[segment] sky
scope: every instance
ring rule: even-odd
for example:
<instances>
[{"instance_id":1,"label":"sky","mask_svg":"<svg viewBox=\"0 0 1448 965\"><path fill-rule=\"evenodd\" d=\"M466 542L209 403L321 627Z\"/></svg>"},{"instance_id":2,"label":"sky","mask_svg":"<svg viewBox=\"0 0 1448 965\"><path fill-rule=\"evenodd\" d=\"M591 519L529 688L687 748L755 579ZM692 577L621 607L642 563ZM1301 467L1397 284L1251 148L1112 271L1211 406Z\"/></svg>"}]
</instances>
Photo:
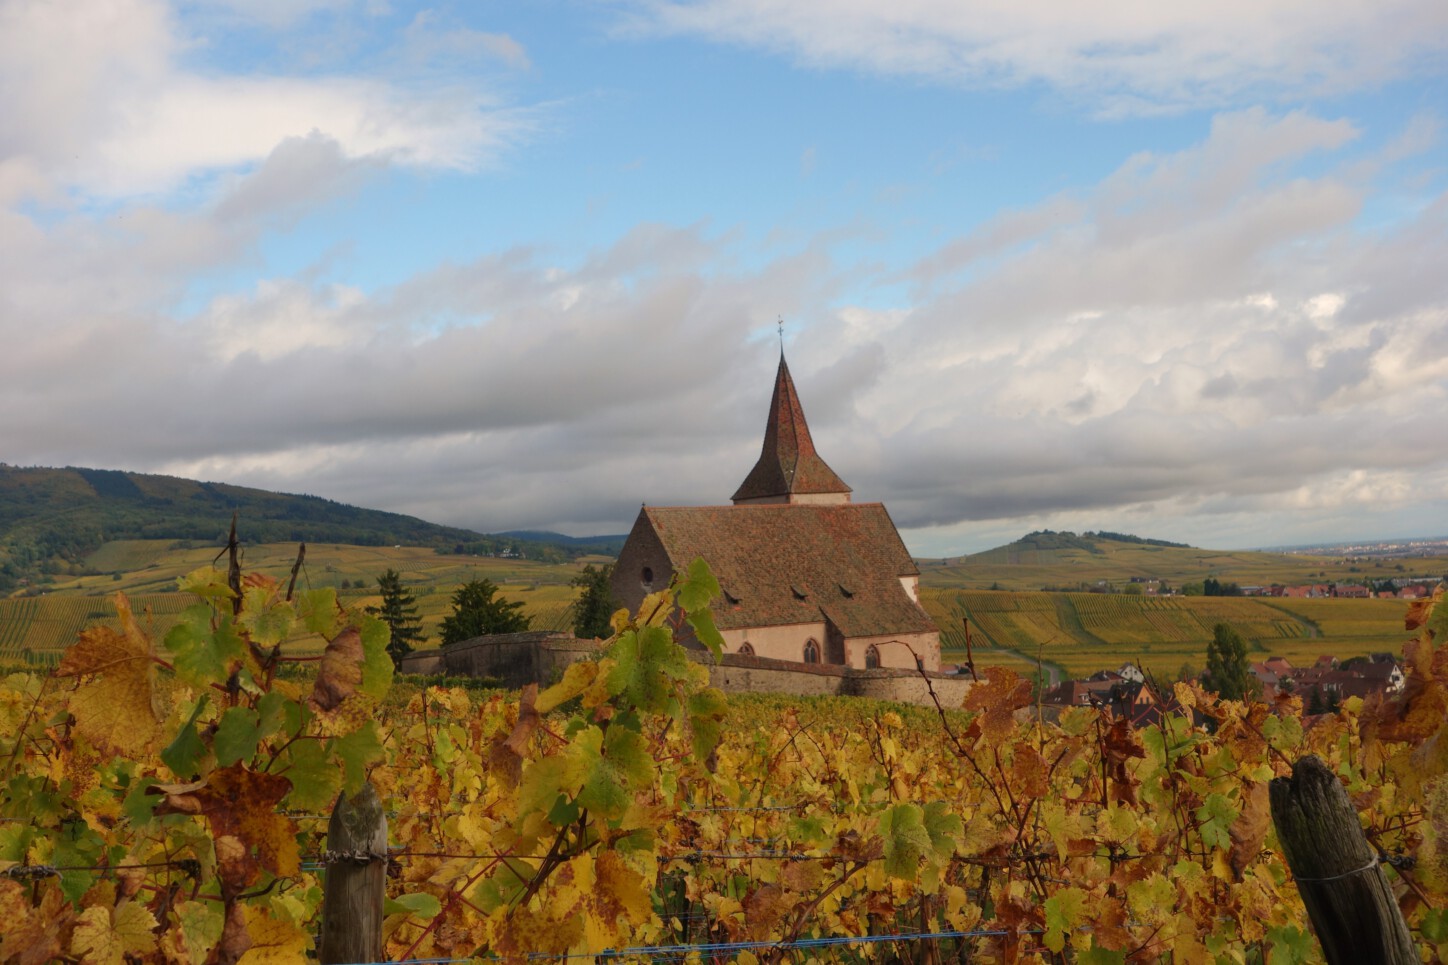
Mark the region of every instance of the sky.
<instances>
[{"instance_id":1,"label":"sky","mask_svg":"<svg viewBox=\"0 0 1448 965\"><path fill-rule=\"evenodd\" d=\"M1227 0L1083 5L1075 0L664 0L405 3L400 0L0 0L0 459L12 465L117 468L298 492L489 532L528 528L582 535L626 532L641 506L724 504L756 460L782 344L820 452L863 501L883 501L917 556L986 550L1036 529L1110 530L1225 549L1448 533L1448 5L1439 0Z\"/></svg>"}]
</instances>

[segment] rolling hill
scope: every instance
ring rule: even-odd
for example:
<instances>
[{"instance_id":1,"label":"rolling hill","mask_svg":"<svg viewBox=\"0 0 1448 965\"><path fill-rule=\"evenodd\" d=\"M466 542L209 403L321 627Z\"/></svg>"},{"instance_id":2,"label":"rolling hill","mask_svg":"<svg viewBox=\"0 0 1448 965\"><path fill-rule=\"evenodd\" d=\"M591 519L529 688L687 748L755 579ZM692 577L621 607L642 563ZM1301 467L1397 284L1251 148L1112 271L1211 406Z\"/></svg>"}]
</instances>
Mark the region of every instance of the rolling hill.
<instances>
[{"instance_id":1,"label":"rolling hill","mask_svg":"<svg viewBox=\"0 0 1448 965\"><path fill-rule=\"evenodd\" d=\"M1164 579L1173 588L1210 579L1242 586L1323 582L1364 582L1411 576L1439 578L1448 570L1448 561L1442 557L1378 559L1206 549L1121 534L1093 533L1078 534L1044 532L1032 533L1010 544L963 557L919 561L924 586L972 590L999 589L1022 591L1124 589L1136 582Z\"/></svg>"},{"instance_id":2,"label":"rolling hill","mask_svg":"<svg viewBox=\"0 0 1448 965\"><path fill-rule=\"evenodd\" d=\"M233 511L241 516L240 534L247 543L324 542L369 546L418 546L461 553L491 555L511 550L533 559L563 561L589 550L438 525L400 514L358 508L315 496L284 494L220 483L200 482L174 477L85 468L22 468L0 465L0 593L58 576L87 573L87 558L104 544L118 540L177 540L216 546L224 542Z\"/></svg>"}]
</instances>

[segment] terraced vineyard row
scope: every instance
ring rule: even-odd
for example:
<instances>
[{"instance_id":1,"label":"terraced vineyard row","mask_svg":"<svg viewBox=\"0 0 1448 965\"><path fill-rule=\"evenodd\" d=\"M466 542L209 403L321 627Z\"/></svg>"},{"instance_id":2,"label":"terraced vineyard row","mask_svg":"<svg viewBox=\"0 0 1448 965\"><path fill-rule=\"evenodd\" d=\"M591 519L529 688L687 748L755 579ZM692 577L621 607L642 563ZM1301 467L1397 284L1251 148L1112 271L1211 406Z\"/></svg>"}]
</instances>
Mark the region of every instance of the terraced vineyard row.
<instances>
[{"instance_id":1,"label":"terraced vineyard row","mask_svg":"<svg viewBox=\"0 0 1448 965\"><path fill-rule=\"evenodd\" d=\"M1033 659L1038 653L1079 676L1134 660L1165 677L1174 676L1184 663L1201 669L1214 624L1229 623L1248 640L1258 660L1274 654L1284 656L1295 665L1310 663L1323 654L1346 657L1378 651L1400 650L1405 603L1388 600L1290 600L1258 598L1193 597L1162 598L1116 594L963 591L922 587L921 602L942 629L942 647L946 652L963 650L962 619L969 619L976 645L1011 649Z\"/></svg>"}]
</instances>

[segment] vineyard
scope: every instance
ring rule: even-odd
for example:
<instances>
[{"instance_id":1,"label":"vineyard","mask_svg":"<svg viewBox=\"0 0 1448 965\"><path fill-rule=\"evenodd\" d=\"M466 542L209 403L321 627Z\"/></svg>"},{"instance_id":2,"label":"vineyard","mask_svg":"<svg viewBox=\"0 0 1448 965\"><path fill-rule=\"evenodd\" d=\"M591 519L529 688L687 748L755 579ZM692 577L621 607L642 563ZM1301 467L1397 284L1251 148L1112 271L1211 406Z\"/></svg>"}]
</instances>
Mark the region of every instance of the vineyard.
<instances>
[{"instance_id":1,"label":"vineyard","mask_svg":"<svg viewBox=\"0 0 1448 965\"><path fill-rule=\"evenodd\" d=\"M313 561L302 575L302 585L312 588L333 587L349 606L360 608L380 603L374 577L389 566L404 567L405 585L415 595L424 632L435 646L442 620L451 612L451 593L458 584L477 578L493 579L506 599L521 601L534 629L565 631L571 629L570 607L577 593L569 582L578 571L577 565L451 556L417 549L328 546L308 547L308 558ZM91 558L108 566L134 566L120 581L92 576L77 580L67 589L34 596L0 599L0 662L23 662L54 667L64 649L93 621L114 621L114 610L105 594L123 588L152 634L163 637L192 600L175 589L185 563L192 569L211 563L214 549L175 549L170 542L137 540L108 543ZM298 549L292 543L251 547L248 560L258 563L258 571L280 580L288 577ZM342 579L352 584L354 571L357 588L339 588ZM307 648L311 645L300 638L287 646Z\"/></svg>"},{"instance_id":2,"label":"vineyard","mask_svg":"<svg viewBox=\"0 0 1448 965\"><path fill-rule=\"evenodd\" d=\"M1000 668L988 671L960 709L901 708L853 699L724 698L673 639L685 626L705 644L720 644L706 605L719 589L701 563L678 585L649 598L635 618L617 617L610 650L545 690L493 696L435 687L391 700L385 627L340 606L330 588L296 593L268 577L200 571L186 582L198 599L161 639L148 632L120 595L115 626L87 630L52 676L13 674L0 687L0 892L0 961L275 962L304 960L321 928L322 880L341 863L387 864L383 956L406 962L592 960L735 962L941 960L1123 962L1316 961L1319 953L1269 817L1267 783L1313 752L1345 782L1423 956L1442 958L1448 938L1448 757L1434 749L1448 739L1448 663L1438 658L1448 614L1425 603L1408 612L1407 704L1350 699L1338 714L1303 719L1300 702L1243 706L1179 684L1174 695L1191 713L1139 731L1082 707L1049 724L1036 716L1027 682ZM387 852L330 852L323 819L339 791L362 807L374 791L390 815ZM278 645L306 631L323 656L299 682Z\"/></svg>"},{"instance_id":3,"label":"vineyard","mask_svg":"<svg viewBox=\"0 0 1448 965\"><path fill-rule=\"evenodd\" d=\"M1395 600L1295 599L1244 597L1159 597L1116 594L972 591L921 588L921 602L942 630L942 649L954 655L964 650L963 620L969 620L975 646L1011 649L1032 660L1039 656L1077 677L1136 661L1163 679L1172 679L1183 663L1200 664L1215 623L1229 623L1242 635L1260 658L1280 654L1296 665L1312 664L1323 653L1343 658L1375 652L1395 652L1403 645L1402 618L1408 604Z\"/></svg>"}]
</instances>

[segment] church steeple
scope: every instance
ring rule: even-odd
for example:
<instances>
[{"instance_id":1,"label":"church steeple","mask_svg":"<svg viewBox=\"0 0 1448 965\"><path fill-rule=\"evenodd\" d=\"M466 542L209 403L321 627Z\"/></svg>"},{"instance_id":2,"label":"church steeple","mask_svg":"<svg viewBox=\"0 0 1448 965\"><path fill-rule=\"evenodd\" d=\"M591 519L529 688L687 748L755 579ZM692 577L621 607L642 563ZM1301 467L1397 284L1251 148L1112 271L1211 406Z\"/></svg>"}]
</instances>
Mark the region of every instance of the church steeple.
<instances>
[{"instance_id":1,"label":"church steeple","mask_svg":"<svg viewBox=\"0 0 1448 965\"><path fill-rule=\"evenodd\" d=\"M813 444L798 395L782 351L760 458L732 498L733 504L760 503L846 503L850 501L850 489L819 456Z\"/></svg>"}]
</instances>

